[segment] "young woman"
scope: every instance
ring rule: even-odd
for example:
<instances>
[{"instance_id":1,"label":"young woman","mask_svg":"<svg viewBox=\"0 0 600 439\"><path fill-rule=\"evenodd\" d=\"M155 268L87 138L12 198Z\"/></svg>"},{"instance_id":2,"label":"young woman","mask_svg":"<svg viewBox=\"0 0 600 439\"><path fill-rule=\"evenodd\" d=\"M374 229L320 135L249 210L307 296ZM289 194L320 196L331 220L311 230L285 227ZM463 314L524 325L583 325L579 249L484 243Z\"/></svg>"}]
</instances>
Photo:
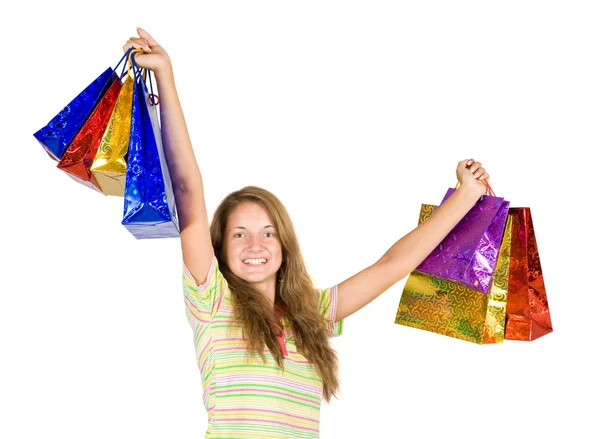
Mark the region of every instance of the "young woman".
<instances>
[{"instance_id":1,"label":"young woman","mask_svg":"<svg viewBox=\"0 0 600 439\"><path fill-rule=\"evenodd\" d=\"M161 101L160 109L163 143L174 189L181 231L184 295L187 318L193 330L198 363L203 383L203 400L208 413L208 438L317 438L319 434L319 414L322 397L329 401L339 388L336 354L329 345L328 336L341 335L343 319L365 306L394 284L409 274L433 250L486 191L482 180L490 177L478 161L468 160L459 162L456 172L460 186L429 220L400 239L375 263L336 286L315 290L306 271L292 223L285 208L273 194L261 188L250 186L228 195L217 209L210 226L205 205L203 182L194 154L176 89L171 62L166 52L145 30L137 28L139 37L131 37L123 48L141 48L145 52L135 55L138 66L154 71Z\"/></svg>"}]
</instances>

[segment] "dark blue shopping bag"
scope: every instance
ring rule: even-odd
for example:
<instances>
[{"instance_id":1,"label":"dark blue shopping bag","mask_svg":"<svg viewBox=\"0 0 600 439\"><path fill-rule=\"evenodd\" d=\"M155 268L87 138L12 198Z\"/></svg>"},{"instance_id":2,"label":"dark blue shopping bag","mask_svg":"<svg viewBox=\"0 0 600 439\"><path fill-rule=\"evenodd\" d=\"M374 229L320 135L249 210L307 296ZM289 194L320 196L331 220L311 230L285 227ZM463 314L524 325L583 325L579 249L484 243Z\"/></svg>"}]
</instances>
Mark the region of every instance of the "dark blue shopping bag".
<instances>
[{"instance_id":1,"label":"dark blue shopping bag","mask_svg":"<svg viewBox=\"0 0 600 439\"><path fill-rule=\"evenodd\" d=\"M109 67L68 104L44 127L34 133L34 136L44 148L50 157L59 162L59 160L94 109L97 104L113 82L118 79L116 71L119 66L127 56L132 49L125 53L114 69Z\"/></svg>"},{"instance_id":2,"label":"dark blue shopping bag","mask_svg":"<svg viewBox=\"0 0 600 439\"><path fill-rule=\"evenodd\" d=\"M138 239L179 237L179 227L172 184L163 149L157 107L157 98L153 93L149 93L146 84L147 78L153 88L149 70L144 72L135 64L135 53L132 57L135 73L135 79L130 138L128 149L127 168L124 195L124 211L122 224Z\"/></svg>"}]
</instances>

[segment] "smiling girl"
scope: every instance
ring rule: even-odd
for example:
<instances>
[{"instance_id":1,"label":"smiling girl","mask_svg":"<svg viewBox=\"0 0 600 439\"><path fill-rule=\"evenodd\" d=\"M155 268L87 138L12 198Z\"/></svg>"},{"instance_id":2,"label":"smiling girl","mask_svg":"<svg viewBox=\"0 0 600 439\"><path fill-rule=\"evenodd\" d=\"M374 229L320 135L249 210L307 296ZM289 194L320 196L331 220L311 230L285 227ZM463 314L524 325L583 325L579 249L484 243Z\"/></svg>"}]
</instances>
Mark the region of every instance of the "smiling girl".
<instances>
[{"instance_id":1,"label":"smiling girl","mask_svg":"<svg viewBox=\"0 0 600 439\"><path fill-rule=\"evenodd\" d=\"M362 308L412 271L443 239L486 191L482 180L490 177L480 163L471 159L459 162L456 171L460 186L428 220L394 243L378 261L341 283L326 289L315 289L306 270L292 222L284 206L272 193L261 188L249 186L228 195L217 208L210 225L205 205L203 181L195 157L175 85L171 61L165 50L144 30L138 28L138 37L129 38L123 49L140 48L144 51L136 55L137 65L154 71L161 99L160 109L163 144L173 184L181 231L184 296L187 318L192 328L203 388L203 399L208 415L207 438L318 438L321 400L329 401L339 389L337 358L327 338L342 334L343 319Z\"/></svg>"}]
</instances>

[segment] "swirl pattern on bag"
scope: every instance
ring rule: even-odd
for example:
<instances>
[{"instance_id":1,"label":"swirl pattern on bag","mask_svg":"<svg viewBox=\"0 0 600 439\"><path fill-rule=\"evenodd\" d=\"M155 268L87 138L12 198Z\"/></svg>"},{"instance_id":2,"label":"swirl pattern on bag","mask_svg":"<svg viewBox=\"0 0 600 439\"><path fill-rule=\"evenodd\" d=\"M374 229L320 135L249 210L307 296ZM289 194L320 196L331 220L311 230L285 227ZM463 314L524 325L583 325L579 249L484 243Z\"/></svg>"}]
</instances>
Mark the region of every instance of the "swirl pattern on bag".
<instances>
[{"instance_id":1,"label":"swirl pattern on bag","mask_svg":"<svg viewBox=\"0 0 600 439\"><path fill-rule=\"evenodd\" d=\"M488 295L461 284L417 271L413 271L406 282L398 308L395 323L417 328L477 343L498 343L503 341L510 258L510 249L512 221L507 221L504 232L492 286ZM423 204L421 210L419 225L429 218L437 207Z\"/></svg>"},{"instance_id":2,"label":"swirl pattern on bag","mask_svg":"<svg viewBox=\"0 0 600 439\"><path fill-rule=\"evenodd\" d=\"M112 114L91 167L92 172L99 184L104 194L108 195L123 196L126 171L126 157L129 143L134 83L132 78L128 75L123 84Z\"/></svg>"},{"instance_id":3,"label":"swirl pattern on bag","mask_svg":"<svg viewBox=\"0 0 600 439\"><path fill-rule=\"evenodd\" d=\"M73 141L69 146L56 167L66 172L78 182L84 185L101 192L100 187L90 169L96 154L105 130L107 126L115 105L122 86L119 80L113 80L107 91L75 137Z\"/></svg>"}]
</instances>

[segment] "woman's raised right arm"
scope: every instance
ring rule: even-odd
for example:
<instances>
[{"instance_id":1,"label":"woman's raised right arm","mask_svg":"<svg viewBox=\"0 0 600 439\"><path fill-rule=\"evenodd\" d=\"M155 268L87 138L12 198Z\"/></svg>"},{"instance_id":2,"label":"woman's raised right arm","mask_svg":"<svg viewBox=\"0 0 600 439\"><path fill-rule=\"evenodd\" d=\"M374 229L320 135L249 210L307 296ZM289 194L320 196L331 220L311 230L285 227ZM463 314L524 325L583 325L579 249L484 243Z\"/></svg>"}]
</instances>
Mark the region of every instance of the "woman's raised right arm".
<instances>
[{"instance_id":1,"label":"woman's raised right arm","mask_svg":"<svg viewBox=\"0 0 600 439\"><path fill-rule=\"evenodd\" d=\"M162 141L173 186L181 233L181 244L184 262L198 284L202 284L206 280L212 261L213 255L208 218L205 203L202 177L195 157L184 116L175 85L173 70L170 59L166 52L145 30L137 28L139 38L130 38L124 48L125 52L132 47L144 49L144 53L135 54L136 62L139 66L153 71L157 82L160 106Z\"/></svg>"}]
</instances>

